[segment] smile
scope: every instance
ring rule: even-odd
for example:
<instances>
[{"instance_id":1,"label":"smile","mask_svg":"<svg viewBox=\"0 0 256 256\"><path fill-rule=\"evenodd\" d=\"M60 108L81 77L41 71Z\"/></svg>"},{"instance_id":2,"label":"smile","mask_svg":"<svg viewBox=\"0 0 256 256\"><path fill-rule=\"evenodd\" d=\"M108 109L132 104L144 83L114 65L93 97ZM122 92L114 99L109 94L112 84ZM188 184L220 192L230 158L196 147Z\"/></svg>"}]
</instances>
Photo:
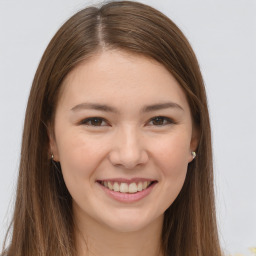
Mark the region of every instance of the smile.
<instances>
[{"instance_id":1,"label":"smile","mask_svg":"<svg viewBox=\"0 0 256 256\"><path fill-rule=\"evenodd\" d=\"M156 181L145 181L133 182L127 183L127 182L109 181L98 181L101 185L113 191L123 193L131 193L129 194L136 193L142 191L146 189Z\"/></svg>"},{"instance_id":2,"label":"smile","mask_svg":"<svg viewBox=\"0 0 256 256\"><path fill-rule=\"evenodd\" d=\"M131 203L139 201L148 196L158 182L157 180L153 180L142 178L135 178L128 180L130 179L117 178L119 179L97 180L96 182L100 187L106 194L108 196L113 199L123 203Z\"/></svg>"}]
</instances>

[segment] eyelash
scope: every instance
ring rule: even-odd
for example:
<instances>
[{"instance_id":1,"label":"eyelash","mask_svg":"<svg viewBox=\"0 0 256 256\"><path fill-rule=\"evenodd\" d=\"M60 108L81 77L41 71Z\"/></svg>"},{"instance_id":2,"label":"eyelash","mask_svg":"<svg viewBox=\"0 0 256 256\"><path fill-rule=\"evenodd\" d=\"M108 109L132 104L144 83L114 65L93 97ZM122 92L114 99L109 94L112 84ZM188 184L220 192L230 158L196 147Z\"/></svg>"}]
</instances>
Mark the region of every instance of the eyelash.
<instances>
[{"instance_id":1,"label":"eyelash","mask_svg":"<svg viewBox=\"0 0 256 256\"><path fill-rule=\"evenodd\" d=\"M157 125L154 126L163 126L171 124L175 124L175 121L170 118L163 116L157 116L152 118L151 117L150 122L155 121L158 119L163 120L164 123L165 121L165 124Z\"/></svg>"},{"instance_id":2,"label":"eyelash","mask_svg":"<svg viewBox=\"0 0 256 256\"><path fill-rule=\"evenodd\" d=\"M88 123L96 120L100 120L106 122L107 124L107 122L104 118L96 117L91 117L93 118L88 118L81 121L81 124L85 125L89 126L98 127L102 127L100 126L90 124L88 125Z\"/></svg>"},{"instance_id":3,"label":"eyelash","mask_svg":"<svg viewBox=\"0 0 256 256\"><path fill-rule=\"evenodd\" d=\"M103 118L99 117L92 117L90 118L89 118L82 120L80 124L88 126L97 127L102 127L107 125L93 125L92 122L93 121L98 121L105 122L107 124L109 123ZM156 121L158 119L162 120L164 123L165 124L156 125L152 125L155 126L161 127L163 126L171 124L176 124L176 122L170 118L163 116L155 116L149 120L149 122ZM90 123L91 121L91 124L87 124Z\"/></svg>"}]
</instances>

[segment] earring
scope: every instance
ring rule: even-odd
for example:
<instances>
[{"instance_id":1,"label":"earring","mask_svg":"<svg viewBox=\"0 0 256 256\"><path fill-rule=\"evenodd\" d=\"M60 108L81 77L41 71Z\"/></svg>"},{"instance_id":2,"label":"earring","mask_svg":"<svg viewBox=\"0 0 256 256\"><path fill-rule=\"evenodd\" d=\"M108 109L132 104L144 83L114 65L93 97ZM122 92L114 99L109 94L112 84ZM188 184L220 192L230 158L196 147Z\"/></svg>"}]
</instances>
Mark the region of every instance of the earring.
<instances>
[{"instance_id":1,"label":"earring","mask_svg":"<svg viewBox=\"0 0 256 256\"><path fill-rule=\"evenodd\" d=\"M192 151L191 153L193 158L194 160L196 156L196 152Z\"/></svg>"},{"instance_id":2,"label":"earring","mask_svg":"<svg viewBox=\"0 0 256 256\"><path fill-rule=\"evenodd\" d=\"M51 160L55 161L54 160L54 156L55 155L51 154Z\"/></svg>"}]
</instances>

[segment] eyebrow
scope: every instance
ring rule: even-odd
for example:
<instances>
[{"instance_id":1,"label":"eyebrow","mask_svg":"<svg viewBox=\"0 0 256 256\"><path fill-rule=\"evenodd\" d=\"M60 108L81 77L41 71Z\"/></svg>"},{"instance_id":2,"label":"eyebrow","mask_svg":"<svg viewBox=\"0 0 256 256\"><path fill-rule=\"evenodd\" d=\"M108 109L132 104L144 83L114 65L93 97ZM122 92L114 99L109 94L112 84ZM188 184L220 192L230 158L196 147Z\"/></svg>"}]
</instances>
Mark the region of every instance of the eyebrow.
<instances>
[{"instance_id":1,"label":"eyebrow","mask_svg":"<svg viewBox=\"0 0 256 256\"><path fill-rule=\"evenodd\" d=\"M71 109L73 111L77 111L85 109L90 109L97 110L101 111L108 112L118 113L117 109L116 109L113 107L106 105L94 103L82 103L77 105Z\"/></svg>"},{"instance_id":2,"label":"eyebrow","mask_svg":"<svg viewBox=\"0 0 256 256\"><path fill-rule=\"evenodd\" d=\"M162 103L151 105L146 106L142 108L142 112L150 112L164 109L171 108L172 108L184 111L184 110L179 104L172 102L165 102L167 103Z\"/></svg>"},{"instance_id":3,"label":"eyebrow","mask_svg":"<svg viewBox=\"0 0 256 256\"><path fill-rule=\"evenodd\" d=\"M111 106L103 104L93 103L82 103L75 106L70 110L73 111L77 111L87 109L97 110L105 112L119 113L119 111L115 108ZM151 105L144 106L141 111L142 113L146 113L164 109L171 108L172 108L184 111L184 110L179 104L172 102L168 102L164 103L160 103Z\"/></svg>"}]
</instances>

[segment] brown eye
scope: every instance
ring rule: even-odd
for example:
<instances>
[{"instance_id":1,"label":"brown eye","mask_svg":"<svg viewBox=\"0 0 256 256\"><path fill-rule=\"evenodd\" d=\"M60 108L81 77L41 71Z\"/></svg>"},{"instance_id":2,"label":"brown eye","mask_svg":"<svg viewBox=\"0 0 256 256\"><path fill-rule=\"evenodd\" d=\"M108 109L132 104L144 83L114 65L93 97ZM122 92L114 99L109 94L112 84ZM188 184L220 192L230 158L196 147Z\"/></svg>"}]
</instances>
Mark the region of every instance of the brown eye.
<instances>
[{"instance_id":1,"label":"brown eye","mask_svg":"<svg viewBox=\"0 0 256 256\"><path fill-rule=\"evenodd\" d=\"M153 124L151 125L157 126L161 126L174 123L170 118L159 116L152 118L150 122L151 123Z\"/></svg>"},{"instance_id":2,"label":"brown eye","mask_svg":"<svg viewBox=\"0 0 256 256\"><path fill-rule=\"evenodd\" d=\"M82 121L81 124L83 124L89 126L106 126L107 124L105 120L102 118L94 117L92 118L88 118Z\"/></svg>"},{"instance_id":3,"label":"brown eye","mask_svg":"<svg viewBox=\"0 0 256 256\"><path fill-rule=\"evenodd\" d=\"M90 120L91 124L91 125L96 126L101 126L101 125L103 121L102 119L98 119L97 118Z\"/></svg>"}]
</instances>

